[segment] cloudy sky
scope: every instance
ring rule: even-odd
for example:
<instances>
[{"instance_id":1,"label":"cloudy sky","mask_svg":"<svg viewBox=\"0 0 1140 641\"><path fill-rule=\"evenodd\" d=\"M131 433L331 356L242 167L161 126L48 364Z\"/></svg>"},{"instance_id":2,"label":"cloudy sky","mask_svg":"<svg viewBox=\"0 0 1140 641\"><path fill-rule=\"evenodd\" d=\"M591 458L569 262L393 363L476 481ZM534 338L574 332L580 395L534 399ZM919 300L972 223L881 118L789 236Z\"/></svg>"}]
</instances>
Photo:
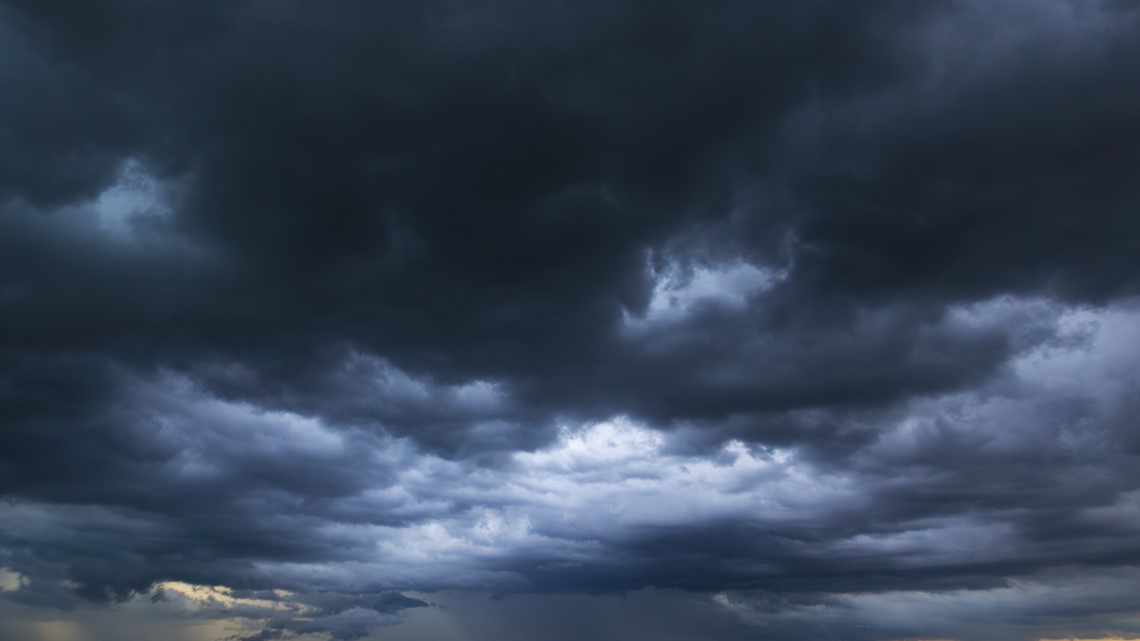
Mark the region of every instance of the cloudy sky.
<instances>
[{"instance_id":1,"label":"cloudy sky","mask_svg":"<svg viewBox=\"0 0 1140 641\"><path fill-rule=\"evenodd\" d=\"M1126 0L0 0L0 640L5 641L826 641L1140 639L1140 2Z\"/></svg>"}]
</instances>

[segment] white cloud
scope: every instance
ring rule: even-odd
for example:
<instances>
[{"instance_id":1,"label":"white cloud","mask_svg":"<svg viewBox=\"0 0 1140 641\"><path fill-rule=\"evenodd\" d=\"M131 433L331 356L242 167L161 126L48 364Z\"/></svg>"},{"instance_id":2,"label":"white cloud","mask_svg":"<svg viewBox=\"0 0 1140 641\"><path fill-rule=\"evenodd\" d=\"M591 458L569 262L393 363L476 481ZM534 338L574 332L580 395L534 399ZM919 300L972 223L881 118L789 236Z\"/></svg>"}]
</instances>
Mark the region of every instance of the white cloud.
<instances>
[{"instance_id":1,"label":"white cloud","mask_svg":"<svg viewBox=\"0 0 1140 641\"><path fill-rule=\"evenodd\" d=\"M28 585L30 580L25 576L5 567L0 567L0 593L16 591Z\"/></svg>"},{"instance_id":2,"label":"white cloud","mask_svg":"<svg viewBox=\"0 0 1140 641\"><path fill-rule=\"evenodd\" d=\"M625 330L637 332L653 325L667 324L681 322L701 306L712 306L737 310L744 310L751 298L773 287L786 277L786 271L759 267L742 261L714 266L698 266L685 270L675 263L670 262L665 269L657 270L650 265L654 286L648 308L643 316L635 317L627 312L625 316Z\"/></svg>"},{"instance_id":3,"label":"white cloud","mask_svg":"<svg viewBox=\"0 0 1140 641\"><path fill-rule=\"evenodd\" d=\"M102 192L94 201L91 206L103 231L117 238L128 239L133 237L138 223L148 218L159 219L171 216L169 202L171 186L163 184L148 173L144 165L136 159L129 159L121 166L117 182Z\"/></svg>"}]
</instances>

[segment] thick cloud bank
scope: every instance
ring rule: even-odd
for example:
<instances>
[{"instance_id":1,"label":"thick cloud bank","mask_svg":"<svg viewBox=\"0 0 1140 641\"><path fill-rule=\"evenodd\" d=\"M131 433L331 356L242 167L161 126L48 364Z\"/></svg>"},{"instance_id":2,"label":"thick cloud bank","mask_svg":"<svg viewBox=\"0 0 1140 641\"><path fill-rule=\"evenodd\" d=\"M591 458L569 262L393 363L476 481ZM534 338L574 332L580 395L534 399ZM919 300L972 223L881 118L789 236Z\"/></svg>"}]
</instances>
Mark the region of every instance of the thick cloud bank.
<instances>
[{"instance_id":1,"label":"thick cloud bank","mask_svg":"<svg viewBox=\"0 0 1140 641\"><path fill-rule=\"evenodd\" d=\"M0 613L0 638L133 639L124 625L162 625L188 639L630 639L1033 639L1140 635L1140 609L1123 596L1140 590L1140 116L1140 4L1124 0L738 1L294 1L0 0Z\"/></svg>"}]
</instances>

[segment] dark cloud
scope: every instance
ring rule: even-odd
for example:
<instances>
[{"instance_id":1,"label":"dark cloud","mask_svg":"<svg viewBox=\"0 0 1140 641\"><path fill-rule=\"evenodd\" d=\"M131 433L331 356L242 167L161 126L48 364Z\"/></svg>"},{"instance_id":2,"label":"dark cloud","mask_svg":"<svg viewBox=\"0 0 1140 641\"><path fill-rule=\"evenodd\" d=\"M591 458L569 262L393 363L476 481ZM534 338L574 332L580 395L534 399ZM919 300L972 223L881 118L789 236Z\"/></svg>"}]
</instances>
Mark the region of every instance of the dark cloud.
<instances>
[{"instance_id":1,"label":"dark cloud","mask_svg":"<svg viewBox=\"0 0 1140 641\"><path fill-rule=\"evenodd\" d=\"M650 288L644 252L697 221L721 216L725 157L741 133L771 129L788 109L819 91L847 92L901 73L889 44L912 12L829 3L801 8L720 2L696 12L682 5L526 8L508 3L467 8L349 5L335 13L257 3L159 12L140 3L115 3L84 29L70 10L40 5L10 9L31 42L27 54L67 68L118 99L122 119L135 129L122 149L93 144L105 167L82 181L96 186L56 191L64 202L95 196L130 158L155 175L183 184L149 249L160 256L122 256L122 247L82 250L109 254L50 268L65 278L76 270L105 269L81 302L56 290L17 291L12 303L25 311L11 333L26 342L48 320L62 333L86 347L141 352L140 357L186 367L209 356L242 363L260 377L245 394L292 396L336 362L347 345L443 380L502 379L547 395L564 387L558 371L583 379L622 360L608 356L621 309L643 310ZM163 249L177 235L206 256L171 257ZM62 239L45 233L36 254L59 256ZM578 411L576 392L553 399L562 411ZM16 185L13 196L37 204L33 187ZM122 269L144 281L129 289L114 274ZM104 325L87 339L75 323ZM108 304L130 290L139 301ZM759 39L748 23L771 34Z\"/></svg>"},{"instance_id":2,"label":"dark cloud","mask_svg":"<svg viewBox=\"0 0 1140 641\"><path fill-rule=\"evenodd\" d=\"M1134 167L1140 165L1139 13L1131 2L749 2L342 2L334 8L299 2L2 1L0 10L0 491L9 502L0 524L0 562L31 581L4 595L25 604L126 603L166 582L336 597L317 617L279 616L245 638L361 638L420 602L393 591L462 588L509 594L613 593L655 586L703 594L741 591L718 607L750 620L836 603L855 594L1013 589L1010 582L1065 566L1099 570L1136 564L1135 298L1140 282ZM925 634L891 622L863 636Z\"/></svg>"},{"instance_id":3,"label":"dark cloud","mask_svg":"<svg viewBox=\"0 0 1140 641\"><path fill-rule=\"evenodd\" d=\"M286 602L274 591L262 594L245 595L240 592L231 592L224 597L248 601L251 605L238 606L248 610L248 616L254 619L271 612L265 606L279 603L292 612L286 615L278 613L270 618L259 631L249 634L241 634L230 637L231 641L263 641L274 639L293 638L297 635L324 633L332 640L352 640L365 638L377 628L396 624L400 621L393 613L413 608L429 607L429 603L397 593L347 595L331 593L320 593L289 596L290 601ZM220 616L233 617L235 608L231 606L217 611Z\"/></svg>"}]
</instances>

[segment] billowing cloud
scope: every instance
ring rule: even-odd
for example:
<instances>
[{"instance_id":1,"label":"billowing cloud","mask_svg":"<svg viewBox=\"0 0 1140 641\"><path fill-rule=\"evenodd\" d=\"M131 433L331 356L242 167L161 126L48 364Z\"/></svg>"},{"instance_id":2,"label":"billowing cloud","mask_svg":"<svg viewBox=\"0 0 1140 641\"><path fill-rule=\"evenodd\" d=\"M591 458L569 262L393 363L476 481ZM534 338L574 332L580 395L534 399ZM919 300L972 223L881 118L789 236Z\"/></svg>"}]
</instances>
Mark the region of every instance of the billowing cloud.
<instances>
[{"instance_id":1,"label":"billowing cloud","mask_svg":"<svg viewBox=\"0 0 1140 641\"><path fill-rule=\"evenodd\" d=\"M692 636L866 639L1080 638L1137 633L1135 614L1123 600L1140 555L1138 260L1140 101L1140 9L1123 1L749 2L345 2L332 7L296 2L1 1L0 13L0 494L0 591L15 620L0 636L114 636L109 611L139 622L176 618L187 635L256 639L441 638L453 624L480 638L534 638L526 607L591 638ZM576 607L597 616L620 607L670 625L574 627ZM495 595L487 611L520 623L505 627L467 606Z\"/></svg>"}]
</instances>

